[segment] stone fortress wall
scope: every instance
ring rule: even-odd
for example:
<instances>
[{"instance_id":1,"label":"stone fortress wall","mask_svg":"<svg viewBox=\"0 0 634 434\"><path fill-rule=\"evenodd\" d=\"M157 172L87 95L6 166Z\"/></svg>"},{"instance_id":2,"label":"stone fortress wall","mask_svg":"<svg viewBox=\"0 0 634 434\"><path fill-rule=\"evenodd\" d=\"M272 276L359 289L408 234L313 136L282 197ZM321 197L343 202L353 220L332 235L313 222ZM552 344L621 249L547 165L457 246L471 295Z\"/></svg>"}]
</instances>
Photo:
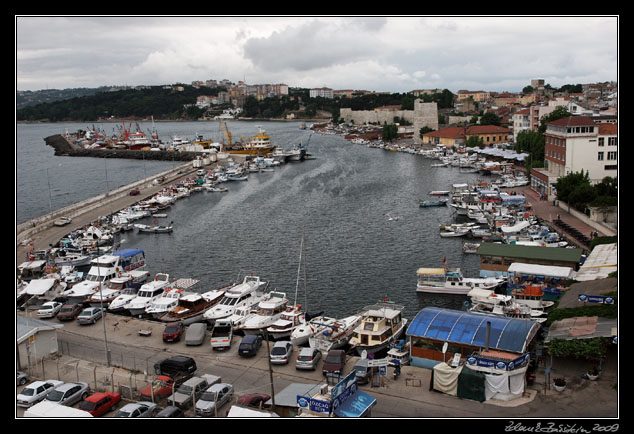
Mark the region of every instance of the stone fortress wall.
<instances>
[{"instance_id":1,"label":"stone fortress wall","mask_svg":"<svg viewBox=\"0 0 634 434\"><path fill-rule=\"evenodd\" d=\"M381 125L394 123L394 118L397 117L405 120L413 124L414 137L417 142L422 142L417 131L426 126L434 130L438 130L438 111L436 102L426 103L419 99L414 101L414 110L396 110L382 109L355 111L349 108L341 108L340 112L340 116L345 122L357 125L372 124L377 124Z\"/></svg>"}]
</instances>

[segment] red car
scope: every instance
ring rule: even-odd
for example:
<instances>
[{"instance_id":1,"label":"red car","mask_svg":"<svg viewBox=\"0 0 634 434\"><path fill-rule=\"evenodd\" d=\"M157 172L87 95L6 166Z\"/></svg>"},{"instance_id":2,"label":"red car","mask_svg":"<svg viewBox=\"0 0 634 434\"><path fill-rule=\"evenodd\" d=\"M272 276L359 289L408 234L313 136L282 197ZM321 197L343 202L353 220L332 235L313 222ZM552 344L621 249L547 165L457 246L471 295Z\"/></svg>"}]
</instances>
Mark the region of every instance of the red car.
<instances>
[{"instance_id":1,"label":"red car","mask_svg":"<svg viewBox=\"0 0 634 434\"><path fill-rule=\"evenodd\" d=\"M154 397L154 401L156 401L173 394L174 380L170 377L160 375L162 376L157 376L152 385L148 386L141 390L141 398L145 400L152 401L152 397Z\"/></svg>"},{"instance_id":2,"label":"red car","mask_svg":"<svg viewBox=\"0 0 634 434\"><path fill-rule=\"evenodd\" d=\"M165 328L163 333L162 338L164 342L174 342L179 341L181 336L184 332L185 328L183 322L173 322L167 324Z\"/></svg>"},{"instance_id":3,"label":"red car","mask_svg":"<svg viewBox=\"0 0 634 434\"><path fill-rule=\"evenodd\" d=\"M121 396L119 393L109 392L96 392L89 396L79 404L79 409L89 412L92 416L97 417L101 416L114 409L121 400Z\"/></svg>"},{"instance_id":4,"label":"red car","mask_svg":"<svg viewBox=\"0 0 634 434\"><path fill-rule=\"evenodd\" d=\"M140 194L140 190L137 188L133 189L129 192L129 195L134 196L138 195Z\"/></svg>"},{"instance_id":5,"label":"red car","mask_svg":"<svg viewBox=\"0 0 634 434\"><path fill-rule=\"evenodd\" d=\"M266 402L271 399L271 395L260 393L251 393L253 394L242 395L237 401L238 404L249 407L258 408L263 408Z\"/></svg>"}]
</instances>

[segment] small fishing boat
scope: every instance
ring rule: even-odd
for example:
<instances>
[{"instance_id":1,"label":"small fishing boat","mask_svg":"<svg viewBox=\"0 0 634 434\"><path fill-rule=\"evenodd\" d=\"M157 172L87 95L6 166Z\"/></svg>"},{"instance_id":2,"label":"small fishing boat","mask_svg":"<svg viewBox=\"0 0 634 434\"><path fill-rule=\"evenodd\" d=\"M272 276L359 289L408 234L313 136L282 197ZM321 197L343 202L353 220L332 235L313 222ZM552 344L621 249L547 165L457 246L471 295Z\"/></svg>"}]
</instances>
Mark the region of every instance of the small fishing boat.
<instances>
[{"instance_id":1,"label":"small fishing boat","mask_svg":"<svg viewBox=\"0 0 634 434\"><path fill-rule=\"evenodd\" d=\"M169 222L171 223L167 226L155 224L151 225L139 224L135 224L134 227L138 229L139 233L171 233L173 230L173 222Z\"/></svg>"},{"instance_id":2,"label":"small fishing boat","mask_svg":"<svg viewBox=\"0 0 634 434\"><path fill-rule=\"evenodd\" d=\"M449 199L443 199L445 200L426 200L420 201L419 207L423 207L445 206L446 206Z\"/></svg>"}]
</instances>

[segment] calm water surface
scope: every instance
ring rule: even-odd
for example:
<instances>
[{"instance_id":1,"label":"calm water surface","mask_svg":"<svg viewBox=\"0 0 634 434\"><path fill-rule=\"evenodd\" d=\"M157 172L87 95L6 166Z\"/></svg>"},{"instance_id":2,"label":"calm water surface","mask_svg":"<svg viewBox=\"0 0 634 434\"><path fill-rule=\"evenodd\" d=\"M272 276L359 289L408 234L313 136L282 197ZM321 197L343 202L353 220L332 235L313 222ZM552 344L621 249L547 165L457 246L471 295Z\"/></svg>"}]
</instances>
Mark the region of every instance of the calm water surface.
<instances>
[{"instance_id":1,"label":"calm water surface","mask_svg":"<svg viewBox=\"0 0 634 434\"><path fill-rule=\"evenodd\" d=\"M461 267L466 276L477 277L479 270L478 256L462 254L462 239L441 239L438 226L454 218L449 207L419 208L418 200L428 198L428 191L449 189L452 183L473 182L478 175L461 173L457 168L431 168L432 161L417 155L379 150L349 143L339 136L313 134L299 129L299 122L227 122L234 138L254 134L259 124L269 133L274 142L285 148L302 141L317 159L283 165L272 172L251 174L247 182L228 182L229 193L198 193L179 201L167 211L166 221L175 221L173 234L143 234L129 231L122 236L122 246L145 249L150 273L167 272L174 278L187 277L201 280L196 290L205 291L234 280L240 272L254 272L294 300L302 230L305 234L306 282L300 281L298 302L307 303L310 312L323 310L329 315L338 317L355 313L364 306L386 298L406 306L406 317L411 318L422 308L429 305L460 309L467 297L416 294L416 269L425 266L440 266L444 257L452 267ZM49 212L49 199L54 209L103 192L107 183L110 189L170 168L174 163L167 162L69 157L56 157L42 139L48 136L91 126L80 124L17 125L16 174L16 222L23 221ZM193 139L196 133L221 142L222 138L217 122L155 123L162 140L177 136ZM109 134L116 124L101 125ZM141 124L146 132L152 125Z\"/></svg>"}]
</instances>

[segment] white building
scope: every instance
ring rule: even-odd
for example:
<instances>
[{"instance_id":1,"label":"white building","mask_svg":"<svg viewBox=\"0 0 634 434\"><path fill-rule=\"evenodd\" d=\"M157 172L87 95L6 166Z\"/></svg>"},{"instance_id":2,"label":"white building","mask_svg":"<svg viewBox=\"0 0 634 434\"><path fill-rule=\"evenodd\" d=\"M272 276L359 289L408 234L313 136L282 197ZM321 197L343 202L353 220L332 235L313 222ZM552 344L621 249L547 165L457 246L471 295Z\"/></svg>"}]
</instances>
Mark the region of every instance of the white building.
<instances>
[{"instance_id":1,"label":"white building","mask_svg":"<svg viewBox=\"0 0 634 434\"><path fill-rule=\"evenodd\" d=\"M586 170L592 183L599 183L605 176L617 177L618 149L618 124L596 124L592 117L582 116L571 116L548 123L545 135L545 164L549 174L558 177Z\"/></svg>"},{"instance_id":2,"label":"white building","mask_svg":"<svg viewBox=\"0 0 634 434\"><path fill-rule=\"evenodd\" d=\"M328 88L324 87L325 88L316 88L310 89L309 94L310 98L319 97L330 98L334 98L334 93L333 89Z\"/></svg>"}]
</instances>

